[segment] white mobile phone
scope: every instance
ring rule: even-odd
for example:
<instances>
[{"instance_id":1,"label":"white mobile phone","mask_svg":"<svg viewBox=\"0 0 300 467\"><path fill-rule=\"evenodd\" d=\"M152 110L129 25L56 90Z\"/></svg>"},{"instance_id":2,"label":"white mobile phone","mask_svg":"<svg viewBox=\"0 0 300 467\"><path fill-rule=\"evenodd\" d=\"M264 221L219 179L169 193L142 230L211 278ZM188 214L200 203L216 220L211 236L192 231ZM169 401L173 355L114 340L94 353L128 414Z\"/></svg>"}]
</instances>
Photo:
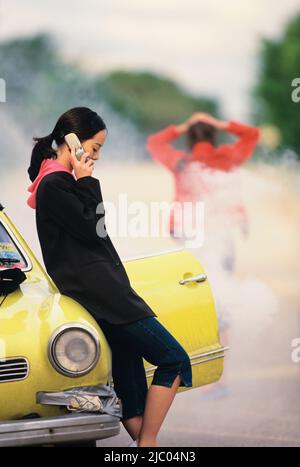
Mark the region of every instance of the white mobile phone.
<instances>
[{"instance_id":1,"label":"white mobile phone","mask_svg":"<svg viewBox=\"0 0 300 467\"><path fill-rule=\"evenodd\" d=\"M75 133L70 133L66 135L65 135L64 139L70 150L72 146L75 146L75 153L78 160L80 161L81 157L84 153L85 152L81 144L79 139Z\"/></svg>"}]
</instances>

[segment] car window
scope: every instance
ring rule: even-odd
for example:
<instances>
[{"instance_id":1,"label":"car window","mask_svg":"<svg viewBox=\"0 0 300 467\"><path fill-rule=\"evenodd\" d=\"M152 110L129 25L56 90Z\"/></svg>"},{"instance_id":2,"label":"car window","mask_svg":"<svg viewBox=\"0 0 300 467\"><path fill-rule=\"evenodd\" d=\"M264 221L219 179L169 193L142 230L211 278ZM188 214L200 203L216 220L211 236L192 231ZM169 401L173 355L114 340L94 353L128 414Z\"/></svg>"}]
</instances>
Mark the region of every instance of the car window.
<instances>
[{"instance_id":1,"label":"car window","mask_svg":"<svg viewBox=\"0 0 300 467\"><path fill-rule=\"evenodd\" d=\"M0 270L6 269L9 267L17 267L22 269L26 269L28 265L25 258L16 244L7 231L2 223L0 221Z\"/></svg>"}]
</instances>

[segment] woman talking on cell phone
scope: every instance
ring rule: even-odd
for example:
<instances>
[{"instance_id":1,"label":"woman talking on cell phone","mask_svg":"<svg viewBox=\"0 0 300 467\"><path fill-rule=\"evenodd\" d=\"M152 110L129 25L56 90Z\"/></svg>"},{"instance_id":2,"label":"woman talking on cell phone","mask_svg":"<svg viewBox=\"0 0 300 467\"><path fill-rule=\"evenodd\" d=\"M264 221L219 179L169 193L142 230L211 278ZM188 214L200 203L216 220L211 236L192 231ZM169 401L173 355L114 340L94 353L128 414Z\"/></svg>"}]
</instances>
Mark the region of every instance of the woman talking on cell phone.
<instances>
[{"instance_id":1,"label":"woman talking on cell phone","mask_svg":"<svg viewBox=\"0 0 300 467\"><path fill-rule=\"evenodd\" d=\"M131 446L157 446L157 435L175 396L178 386L192 387L192 374L189 356L180 344L159 321L156 314L144 300L132 287L124 266L106 230L102 194L99 180L93 176L94 164L99 161L101 149L107 137L107 128L101 117L94 111L85 107L76 107L62 113L49 136L33 139L37 142L33 148L28 173L32 183L28 190L31 194L27 201L28 205L36 211L36 226L46 270L62 294L69 296L84 306L96 320L106 337L112 352L112 375L117 396L121 399L123 411L121 421L135 442ZM78 161L74 147L70 150L64 137L71 133L75 133L85 151ZM157 367L148 390L143 358ZM56 144L56 149L52 148L53 140Z\"/></svg>"}]
</instances>

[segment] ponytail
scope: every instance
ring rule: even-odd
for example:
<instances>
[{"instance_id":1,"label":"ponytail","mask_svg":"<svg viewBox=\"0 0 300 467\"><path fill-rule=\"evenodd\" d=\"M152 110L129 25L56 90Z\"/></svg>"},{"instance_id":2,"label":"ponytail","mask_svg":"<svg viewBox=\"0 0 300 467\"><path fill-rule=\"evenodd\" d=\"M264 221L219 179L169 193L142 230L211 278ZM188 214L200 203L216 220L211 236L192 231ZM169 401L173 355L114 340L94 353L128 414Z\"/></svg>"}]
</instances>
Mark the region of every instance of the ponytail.
<instances>
[{"instance_id":1,"label":"ponytail","mask_svg":"<svg viewBox=\"0 0 300 467\"><path fill-rule=\"evenodd\" d=\"M55 150L52 148L52 144L54 137L52 133L47 136L39 138L35 136L32 140L37 141L32 151L31 157L30 166L27 171L29 175L31 181L33 182L37 176L39 172L41 164L44 159L49 158L56 154Z\"/></svg>"}]
</instances>

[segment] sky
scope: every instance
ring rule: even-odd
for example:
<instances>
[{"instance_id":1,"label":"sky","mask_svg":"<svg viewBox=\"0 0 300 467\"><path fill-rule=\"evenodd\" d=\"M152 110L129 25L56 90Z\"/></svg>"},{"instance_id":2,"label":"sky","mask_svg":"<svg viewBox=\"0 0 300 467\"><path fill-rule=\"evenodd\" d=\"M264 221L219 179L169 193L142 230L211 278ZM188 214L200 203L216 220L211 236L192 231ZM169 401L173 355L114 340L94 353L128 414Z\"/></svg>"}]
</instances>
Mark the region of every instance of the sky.
<instances>
[{"instance_id":1,"label":"sky","mask_svg":"<svg viewBox=\"0 0 300 467\"><path fill-rule=\"evenodd\" d=\"M89 0L82 2L51 0L36 1L0 0L0 40L45 31L53 33L61 55L67 60L74 61L91 73L108 71L115 68L148 70L160 73L175 80L190 92L216 97L220 100L224 114L229 118L246 119L250 116L249 92L257 77L257 60L261 37L279 38L288 20L300 12L300 0L286 0L282 3L271 0L210 0L206 3L199 0L109 0L105 1Z\"/></svg>"}]
</instances>

